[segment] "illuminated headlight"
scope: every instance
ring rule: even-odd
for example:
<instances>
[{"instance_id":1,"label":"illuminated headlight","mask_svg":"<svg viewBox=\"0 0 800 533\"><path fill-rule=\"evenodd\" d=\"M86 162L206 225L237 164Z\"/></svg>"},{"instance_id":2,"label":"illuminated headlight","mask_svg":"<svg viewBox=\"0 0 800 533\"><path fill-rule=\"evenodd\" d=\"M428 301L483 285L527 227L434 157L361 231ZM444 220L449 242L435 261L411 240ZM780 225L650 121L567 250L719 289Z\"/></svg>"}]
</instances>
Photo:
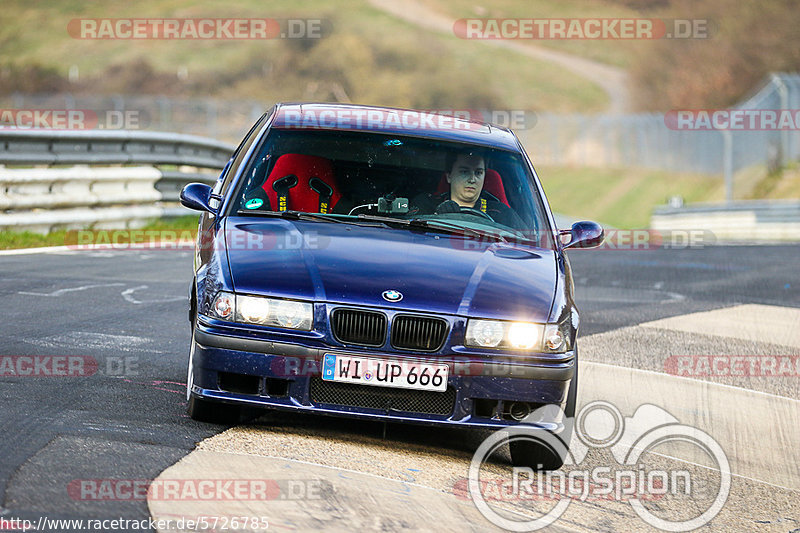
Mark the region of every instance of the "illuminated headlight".
<instances>
[{"instance_id":1,"label":"illuminated headlight","mask_svg":"<svg viewBox=\"0 0 800 533\"><path fill-rule=\"evenodd\" d=\"M313 323L313 307L310 303L250 296L236 295L236 320L241 322L292 329L310 331Z\"/></svg>"},{"instance_id":2,"label":"illuminated headlight","mask_svg":"<svg viewBox=\"0 0 800 533\"><path fill-rule=\"evenodd\" d=\"M569 322L558 324L544 324L525 322L499 321L491 320L473 320L468 320L465 342L466 346L532 351L540 351L548 353L562 353L571 349Z\"/></svg>"},{"instance_id":3,"label":"illuminated headlight","mask_svg":"<svg viewBox=\"0 0 800 533\"><path fill-rule=\"evenodd\" d=\"M242 296L237 296L237 320L255 324L267 324L270 317L270 300L265 298Z\"/></svg>"},{"instance_id":4,"label":"illuminated headlight","mask_svg":"<svg viewBox=\"0 0 800 533\"><path fill-rule=\"evenodd\" d=\"M523 322L514 322L487 320L469 320L466 333L466 345L472 346L527 350L540 346L543 326L539 324Z\"/></svg>"},{"instance_id":5,"label":"illuminated headlight","mask_svg":"<svg viewBox=\"0 0 800 533\"><path fill-rule=\"evenodd\" d=\"M537 345L541 337L541 325L537 324L520 322L515 322L510 324L508 331L508 341L512 347L520 349L530 349Z\"/></svg>"}]
</instances>

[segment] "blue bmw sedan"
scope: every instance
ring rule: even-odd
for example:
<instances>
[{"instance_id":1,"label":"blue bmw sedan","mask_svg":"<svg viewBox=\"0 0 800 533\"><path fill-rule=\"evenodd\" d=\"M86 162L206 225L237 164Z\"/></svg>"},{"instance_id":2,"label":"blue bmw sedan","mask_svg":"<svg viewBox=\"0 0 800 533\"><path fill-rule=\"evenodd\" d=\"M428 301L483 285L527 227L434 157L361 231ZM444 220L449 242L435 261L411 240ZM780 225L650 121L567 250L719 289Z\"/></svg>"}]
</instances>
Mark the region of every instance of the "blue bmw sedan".
<instances>
[{"instance_id":1,"label":"blue bmw sedan","mask_svg":"<svg viewBox=\"0 0 800 533\"><path fill-rule=\"evenodd\" d=\"M506 128L434 113L378 107L303 103L277 105L260 118L243 140L213 187L198 183L187 184L180 196L184 206L201 211L190 300L191 341L187 386L188 413L194 419L212 422L235 421L243 406L406 423L491 429L526 424L569 441L571 429L563 420L574 416L577 388L577 331L579 322L566 248L598 246L604 237L600 225L582 221L559 233L534 168L515 135ZM559 466L558 458L542 461L542 451L511 443L514 463ZM549 419L530 416L544 405L558 405L560 414Z\"/></svg>"}]
</instances>

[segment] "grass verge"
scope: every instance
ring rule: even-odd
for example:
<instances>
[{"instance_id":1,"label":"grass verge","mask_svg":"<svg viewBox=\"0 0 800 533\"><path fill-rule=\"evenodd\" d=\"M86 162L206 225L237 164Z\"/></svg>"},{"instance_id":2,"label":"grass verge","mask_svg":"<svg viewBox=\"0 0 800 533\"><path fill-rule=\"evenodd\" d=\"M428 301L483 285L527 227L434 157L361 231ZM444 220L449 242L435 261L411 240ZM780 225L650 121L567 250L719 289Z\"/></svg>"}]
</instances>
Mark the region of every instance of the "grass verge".
<instances>
[{"instance_id":1,"label":"grass verge","mask_svg":"<svg viewBox=\"0 0 800 533\"><path fill-rule=\"evenodd\" d=\"M75 230L58 230L46 234L42 234L26 231L19 232L15 231L0 231L0 250L58 246L62 246L75 243ZM139 229L146 231L174 231L183 233L187 231L196 236L198 217L193 215L164 218L149 221L146 225ZM129 238L122 237L118 242L132 242Z\"/></svg>"},{"instance_id":2,"label":"grass verge","mask_svg":"<svg viewBox=\"0 0 800 533\"><path fill-rule=\"evenodd\" d=\"M720 201L725 196L721 177L698 174L685 174L662 171L628 168L608 169L555 167L537 166L537 171L543 184L548 200L553 211L570 216L592 220L621 229L649 228L650 216L655 206L665 204L671 196L682 196L686 203Z\"/></svg>"}]
</instances>

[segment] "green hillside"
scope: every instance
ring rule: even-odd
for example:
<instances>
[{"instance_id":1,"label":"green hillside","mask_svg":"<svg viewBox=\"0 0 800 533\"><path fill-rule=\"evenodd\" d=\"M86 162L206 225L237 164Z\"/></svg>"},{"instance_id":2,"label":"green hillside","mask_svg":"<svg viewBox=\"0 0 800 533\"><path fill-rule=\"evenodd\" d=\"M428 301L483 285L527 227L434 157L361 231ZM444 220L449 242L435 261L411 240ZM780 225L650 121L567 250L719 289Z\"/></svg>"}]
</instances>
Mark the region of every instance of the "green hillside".
<instances>
[{"instance_id":1,"label":"green hillside","mask_svg":"<svg viewBox=\"0 0 800 533\"><path fill-rule=\"evenodd\" d=\"M364 0L347 0L334 3L320 0L263 2L252 0L239 2L172 0L148 0L115 4L112 11L107 3L76 0L50 3L11 0L4 3L0 33L0 95L17 91L119 94L162 94L271 101L307 99L320 100L347 99L354 102L427 108L470 108L519 109L584 112L601 111L607 104L606 93L588 81L545 62L537 62L509 50L503 50L422 29L383 13ZM218 17L305 18L322 20L329 32L321 39L221 40L90 40L72 38L66 28L73 18L213 18ZM77 68L78 80L67 81L69 70Z\"/></svg>"}]
</instances>

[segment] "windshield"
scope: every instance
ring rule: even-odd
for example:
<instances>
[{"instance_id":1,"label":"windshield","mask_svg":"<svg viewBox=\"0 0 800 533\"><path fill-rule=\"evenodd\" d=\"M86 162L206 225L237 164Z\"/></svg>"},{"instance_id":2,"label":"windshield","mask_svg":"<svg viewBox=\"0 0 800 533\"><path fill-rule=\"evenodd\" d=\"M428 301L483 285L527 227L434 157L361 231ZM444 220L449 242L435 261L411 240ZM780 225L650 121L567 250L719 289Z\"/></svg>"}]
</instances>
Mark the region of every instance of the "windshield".
<instances>
[{"instance_id":1,"label":"windshield","mask_svg":"<svg viewBox=\"0 0 800 533\"><path fill-rule=\"evenodd\" d=\"M303 217L310 220L327 221L390 223L391 227L426 227L433 231L459 232L468 238L487 237L506 242L516 242L548 248L552 247L543 207L527 164L521 154L482 146L379 133L320 130L273 129L247 167L231 205L230 213L255 216L296 215L300 213L315 213L327 216ZM404 225L400 221L414 221Z\"/></svg>"}]
</instances>

